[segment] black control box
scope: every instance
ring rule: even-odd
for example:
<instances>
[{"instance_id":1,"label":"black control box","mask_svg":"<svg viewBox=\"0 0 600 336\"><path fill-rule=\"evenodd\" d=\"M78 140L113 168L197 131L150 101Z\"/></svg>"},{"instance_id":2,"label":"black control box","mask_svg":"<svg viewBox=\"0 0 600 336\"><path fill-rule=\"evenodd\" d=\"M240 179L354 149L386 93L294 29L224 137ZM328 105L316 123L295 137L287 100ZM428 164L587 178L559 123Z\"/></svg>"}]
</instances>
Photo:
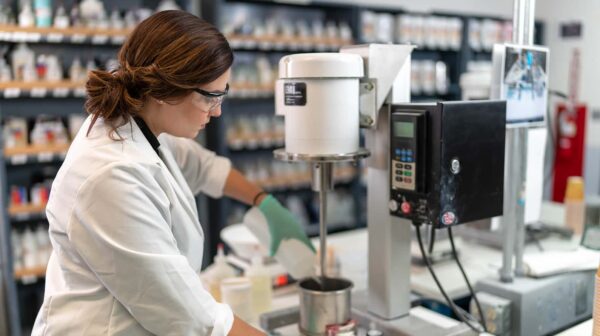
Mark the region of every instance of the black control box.
<instances>
[{"instance_id":1,"label":"black control box","mask_svg":"<svg viewBox=\"0 0 600 336\"><path fill-rule=\"evenodd\" d=\"M418 222L431 224L438 228L501 215L503 210L504 164L505 150L506 107L505 101L466 101L431 104L391 105L390 126L390 199L389 206L391 214Z\"/></svg>"}]
</instances>

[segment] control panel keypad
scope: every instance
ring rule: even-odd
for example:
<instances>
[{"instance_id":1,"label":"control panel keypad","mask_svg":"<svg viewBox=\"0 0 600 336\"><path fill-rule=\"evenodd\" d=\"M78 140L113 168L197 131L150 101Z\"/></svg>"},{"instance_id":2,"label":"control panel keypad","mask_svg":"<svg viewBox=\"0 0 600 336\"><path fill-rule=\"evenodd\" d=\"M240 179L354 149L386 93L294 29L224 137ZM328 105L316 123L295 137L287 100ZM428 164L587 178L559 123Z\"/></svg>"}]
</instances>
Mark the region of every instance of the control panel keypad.
<instances>
[{"instance_id":1,"label":"control panel keypad","mask_svg":"<svg viewBox=\"0 0 600 336\"><path fill-rule=\"evenodd\" d=\"M415 162L412 149L401 149L397 148L394 152L394 158L392 161L392 184L393 188L397 189L416 190Z\"/></svg>"}]
</instances>

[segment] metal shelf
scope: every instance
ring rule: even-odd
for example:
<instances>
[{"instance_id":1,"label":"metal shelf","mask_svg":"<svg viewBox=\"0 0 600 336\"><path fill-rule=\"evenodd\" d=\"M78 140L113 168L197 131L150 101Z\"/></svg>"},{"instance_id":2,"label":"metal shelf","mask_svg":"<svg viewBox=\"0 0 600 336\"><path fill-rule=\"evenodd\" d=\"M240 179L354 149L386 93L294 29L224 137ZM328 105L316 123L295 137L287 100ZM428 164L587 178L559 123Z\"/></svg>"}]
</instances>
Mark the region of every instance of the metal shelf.
<instances>
[{"instance_id":1,"label":"metal shelf","mask_svg":"<svg viewBox=\"0 0 600 336\"><path fill-rule=\"evenodd\" d=\"M234 50L241 51L286 52L316 52L337 51L342 45L352 45L353 41L318 39L311 38L307 39L291 38L287 38L283 36L279 36L259 38L253 36L237 35L226 36Z\"/></svg>"},{"instance_id":2,"label":"metal shelf","mask_svg":"<svg viewBox=\"0 0 600 336\"><path fill-rule=\"evenodd\" d=\"M439 53L456 54L460 52L460 49L442 49L438 48L422 47L417 46L414 50L413 52L426 52Z\"/></svg>"},{"instance_id":3,"label":"metal shelf","mask_svg":"<svg viewBox=\"0 0 600 336\"><path fill-rule=\"evenodd\" d=\"M20 82L14 81L12 82L0 83L0 96L6 99L33 98L68 98L73 97L82 98L86 97L86 91L83 83L79 82L65 81L51 82L47 81L27 82Z\"/></svg>"},{"instance_id":4,"label":"metal shelf","mask_svg":"<svg viewBox=\"0 0 600 336\"><path fill-rule=\"evenodd\" d=\"M261 87L240 87L232 86L229 94L228 95L228 99L253 99L270 98L274 98L274 88L270 87L269 88Z\"/></svg>"},{"instance_id":5,"label":"metal shelf","mask_svg":"<svg viewBox=\"0 0 600 336\"><path fill-rule=\"evenodd\" d=\"M11 218L19 218L29 216L36 216L45 215L46 204L26 204L22 205L11 205L8 209L8 213Z\"/></svg>"},{"instance_id":6,"label":"metal shelf","mask_svg":"<svg viewBox=\"0 0 600 336\"><path fill-rule=\"evenodd\" d=\"M27 27L27 28L10 25L0 25L0 42L18 43L22 42L33 43L75 44L110 45L121 45L125 40L131 30L100 29L82 28L67 28L65 29L51 28Z\"/></svg>"},{"instance_id":7,"label":"metal shelf","mask_svg":"<svg viewBox=\"0 0 600 336\"><path fill-rule=\"evenodd\" d=\"M24 268L15 270L14 275L15 279L25 282L31 282L31 280L34 280L40 278L45 278L47 266L38 266L40 267L28 268Z\"/></svg>"},{"instance_id":8,"label":"metal shelf","mask_svg":"<svg viewBox=\"0 0 600 336\"><path fill-rule=\"evenodd\" d=\"M273 141L269 144L259 141L247 142L249 141L240 142L240 144L234 144L230 142L227 145L230 153L235 153L252 151L256 152L274 150L283 146L284 144L283 138L279 141Z\"/></svg>"},{"instance_id":9,"label":"metal shelf","mask_svg":"<svg viewBox=\"0 0 600 336\"><path fill-rule=\"evenodd\" d=\"M42 163L55 162L64 160L67 151L69 147L69 144L59 144L61 145L38 146L33 145L25 147L8 148L4 149L5 162L9 165L22 165L32 163Z\"/></svg>"}]
</instances>

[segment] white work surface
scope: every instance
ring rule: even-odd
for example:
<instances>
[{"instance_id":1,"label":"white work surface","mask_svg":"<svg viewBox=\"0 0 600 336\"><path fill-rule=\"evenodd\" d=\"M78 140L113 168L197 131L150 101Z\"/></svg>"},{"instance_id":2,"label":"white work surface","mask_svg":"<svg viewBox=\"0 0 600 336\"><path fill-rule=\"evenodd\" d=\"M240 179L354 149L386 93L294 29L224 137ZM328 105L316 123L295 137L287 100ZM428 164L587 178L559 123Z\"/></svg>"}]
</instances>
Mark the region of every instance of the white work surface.
<instances>
[{"instance_id":1,"label":"white work surface","mask_svg":"<svg viewBox=\"0 0 600 336\"><path fill-rule=\"evenodd\" d=\"M341 276L353 281L355 290L367 290L367 229L360 229L352 231L329 235L327 245L334 248L341 263ZM459 257L472 284L483 278L497 277L502 260L502 250L481 245L463 240L457 247L459 251ZM449 296L455 299L469 295L468 289L457 265L452 259L435 264L433 268ZM411 288L413 292L429 297L444 300L426 267L413 265L410 271ZM571 241L567 241L553 238L541 241L541 245L548 251L573 249L579 244L579 238L574 237ZM540 254L536 246L528 245L525 251L526 255ZM318 237L312 240L318 247ZM413 251L419 249L413 246Z\"/></svg>"},{"instance_id":2,"label":"white work surface","mask_svg":"<svg viewBox=\"0 0 600 336\"><path fill-rule=\"evenodd\" d=\"M367 229L359 229L352 231L328 235L328 246L334 248L341 264L341 276L350 280L354 283L354 291L367 290ZM463 240L458 247L459 257L473 286L481 279L498 276L498 270L501 265L503 251ZM438 263L434 265L435 272L450 297L454 299L461 298L469 295L467 286L455 262L451 260ZM426 267L413 265L410 270L411 290L417 294L443 301L444 300ZM298 296L294 286L277 290L273 299L272 310L277 310L298 305ZM579 238L575 237L570 241L555 239L544 240L540 242L546 251L569 250L576 248L579 242ZM282 335L298 335L297 324L276 330ZM536 246L526 246L526 255L533 255L541 253ZM313 243L318 247L318 238L314 238ZM573 333L565 333L564 335L577 335Z\"/></svg>"}]
</instances>

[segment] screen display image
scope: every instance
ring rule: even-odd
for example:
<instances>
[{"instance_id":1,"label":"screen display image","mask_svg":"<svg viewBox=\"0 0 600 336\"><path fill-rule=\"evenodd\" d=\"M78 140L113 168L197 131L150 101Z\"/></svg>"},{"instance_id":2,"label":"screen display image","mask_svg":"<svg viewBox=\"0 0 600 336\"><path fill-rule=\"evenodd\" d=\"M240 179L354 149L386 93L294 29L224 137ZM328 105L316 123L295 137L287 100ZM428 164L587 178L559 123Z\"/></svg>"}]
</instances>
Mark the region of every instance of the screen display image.
<instances>
[{"instance_id":1,"label":"screen display image","mask_svg":"<svg viewBox=\"0 0 600 336\"><path fill-rule=\"evenodd\" d=\"M414 123L410 122L394 122L394 136L396 137L413 138L414 136Z\"/></svg>"},{"instance_id":2,"label":"screen display image","mask_svg":"<svg viewBox=\"0 0 600 336\"><path fill-rule=\"evenodd\" d=\"M507 100L507 123L542 122L546 113L548 94L548 54L547 50L521 47L515 46L506 46L503 65L503 76L501 86L501 99Z\"/></svg>"}]
</instances>

